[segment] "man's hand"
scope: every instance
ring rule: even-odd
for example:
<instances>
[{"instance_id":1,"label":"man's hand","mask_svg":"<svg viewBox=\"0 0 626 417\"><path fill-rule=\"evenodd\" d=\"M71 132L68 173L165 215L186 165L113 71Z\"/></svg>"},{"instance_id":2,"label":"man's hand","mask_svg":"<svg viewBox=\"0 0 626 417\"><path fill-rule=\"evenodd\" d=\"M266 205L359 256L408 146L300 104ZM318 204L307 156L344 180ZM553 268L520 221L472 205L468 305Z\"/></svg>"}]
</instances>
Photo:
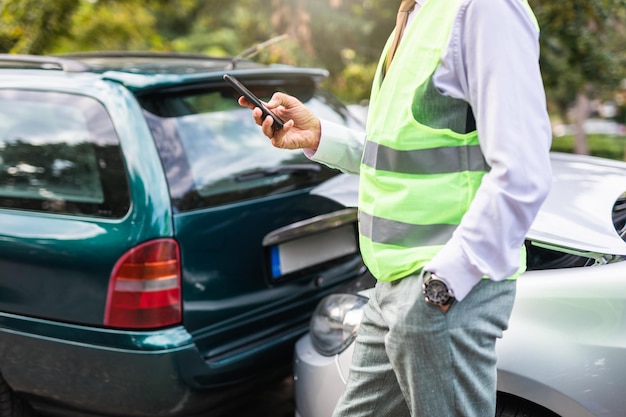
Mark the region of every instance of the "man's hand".
<instances>
[{"instance_id":1,"label":"man's hand","mask_svg":"<svg viewBox=\"0 0 626 417\"><path fill-rule=\"evenodd\" d=\"M449 309L451 305L452 304L447 304L449 305L442 305L438 306L443 313L446 314Z\"/></svg>"},{"instance_id":2,"label":"man's hand","mask_svg":"<svg viewBox=\"0 0 626 417\"><path fill-rule=\"evenodd\" d=\"M238 101L241 106L249 108L253 110L253 116L256 122L275 147L287 149L300 149L304 148L317 150L321 135L321 125L319 119L311 113L306 106L294 97L283 93L275 93L266 105L266 107L282 119L287 121L282 129L274 130L272 127L273 121L270 115L263 120L261 109L248 102L242 95Z\"/></svg>"}]
</instances>

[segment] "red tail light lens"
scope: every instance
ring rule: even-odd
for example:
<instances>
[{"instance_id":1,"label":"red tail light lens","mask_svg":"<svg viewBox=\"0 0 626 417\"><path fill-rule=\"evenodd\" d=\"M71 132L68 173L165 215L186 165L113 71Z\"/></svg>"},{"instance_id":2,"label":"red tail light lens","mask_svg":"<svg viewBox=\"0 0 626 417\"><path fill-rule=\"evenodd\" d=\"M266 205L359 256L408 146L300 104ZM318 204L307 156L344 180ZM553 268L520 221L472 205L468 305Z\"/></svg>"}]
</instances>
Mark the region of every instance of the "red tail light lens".
<instances>
[{"instance_id":1,"label":"red tail light lens","mask_svg":"<svg viewBox=\"0 0 626 417\"><path fill-rule=\"evenodd\" d=\"M142 244L126 252L118 261L112 273L109 286L104 324L108 326L124 328L155 328L181 323L181 281L179 248L177 242L172 239L159 239Z\"/></svg>"}]
</instances>

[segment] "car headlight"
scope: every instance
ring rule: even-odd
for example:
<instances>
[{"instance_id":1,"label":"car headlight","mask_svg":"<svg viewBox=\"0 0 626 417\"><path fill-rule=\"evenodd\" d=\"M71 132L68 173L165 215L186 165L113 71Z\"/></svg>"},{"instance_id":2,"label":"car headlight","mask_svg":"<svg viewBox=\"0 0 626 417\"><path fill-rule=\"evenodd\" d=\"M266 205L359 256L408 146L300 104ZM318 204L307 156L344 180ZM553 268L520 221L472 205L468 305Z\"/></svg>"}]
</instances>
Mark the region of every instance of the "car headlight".
<instances>
[{"instance_id":1,"label":"car headlight","mask_svg":"<svg viewBox=\"0 0 626 417\"><path fill-rule=\"evenodd\" d=\"M340 353L344 350L353 342L355 338L362 319L364 307L368 300L366 297L352 294L333 294L321 300L313 314L310 327L310 335L313 345L317 352L325 356L331 356Z\"/></svg>"}]
</instances>

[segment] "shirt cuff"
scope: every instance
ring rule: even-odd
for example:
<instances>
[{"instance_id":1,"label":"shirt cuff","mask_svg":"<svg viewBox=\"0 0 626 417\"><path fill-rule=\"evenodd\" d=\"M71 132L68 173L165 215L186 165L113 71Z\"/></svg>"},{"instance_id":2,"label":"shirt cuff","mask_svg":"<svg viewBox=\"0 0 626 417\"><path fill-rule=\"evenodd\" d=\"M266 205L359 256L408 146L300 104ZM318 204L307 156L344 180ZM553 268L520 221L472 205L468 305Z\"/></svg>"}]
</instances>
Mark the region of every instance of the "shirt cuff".
<instances>
[{"instance_id":1,"label":"shirt cuff","mask_svg":"<svg viewBox=\"0 0 626 417\"><path fill-rule=\"evenodd\" d=\"M471 264L461 247L450 242L424 267L424 270L434 274L447 285L457 301L462 301L473 288L477 284L482 280L483 274Z\"/></svg>"},{"instance_id":2,"label":"shirt cuff","mask_svg":"<svg viewBox=\"0 0 626 417\"><path fill-rule=\"evenodd\" d=\"M344 126L321 119L320 121L322 134L320 140L317 150L309 149L304 149L305 155L311 159L318 161L324 161L332 164L337 157L336 147L334 146L334 142L339 141L346 137L350 134L350 130Z\"/></svg>"},{"instance_id":3,"label":"shirt cuff","mask_svg":"<svg viewBox=\"0 0 626 417\"><path fill-rule=\"evenodd\" d=\"M363 149L364 132L353 130L343 125L322 119L320 120L322 133L317 150L309 149L303 149L305 156L314 161L322 163L332 168L338 169L347 173L358 173Z\"/></svg>"}]
</instances>

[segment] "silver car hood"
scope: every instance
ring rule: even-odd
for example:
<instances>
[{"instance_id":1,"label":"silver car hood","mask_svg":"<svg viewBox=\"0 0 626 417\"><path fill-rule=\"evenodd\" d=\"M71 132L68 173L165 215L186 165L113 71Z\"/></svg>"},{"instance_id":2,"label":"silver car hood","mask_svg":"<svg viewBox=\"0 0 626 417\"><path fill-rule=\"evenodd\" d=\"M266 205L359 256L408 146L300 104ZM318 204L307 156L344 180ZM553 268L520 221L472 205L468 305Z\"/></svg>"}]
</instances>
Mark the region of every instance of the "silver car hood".
<instances>
[{"instance_id":1,"label":"silver car hood","mask_svg":"<svg viewBox=\"0 0 626 417\"><path fill-rule=\"evenodd\" d=\"M612 221L613 206L618 197L626 191L626 163L601 158L559 153L551 153L553 175L551 191L538 214L527 235L529 239L548 244L588 252L607 254L626 255L626 244L617 234ZM313 189L312 193L337 201L347 207L356 207L358 203L358 176L345 174L333 178Z\"/></svg>"},{"instance_id":2,"label":"silver car hood","mask_svg":"<svg viewBox=\"0 0 626 417\"><path fill-rule=\"evenodd\" d=\"M600 253L622 255L626 254L626 244L617 233L613 224L612 211L616 201L626 190L626 163L594 157L568 154L554 153L551 156L553 172L553 181L551 190L527 235L530 239L570 248Z\"/></svg>"}]
</instances>

